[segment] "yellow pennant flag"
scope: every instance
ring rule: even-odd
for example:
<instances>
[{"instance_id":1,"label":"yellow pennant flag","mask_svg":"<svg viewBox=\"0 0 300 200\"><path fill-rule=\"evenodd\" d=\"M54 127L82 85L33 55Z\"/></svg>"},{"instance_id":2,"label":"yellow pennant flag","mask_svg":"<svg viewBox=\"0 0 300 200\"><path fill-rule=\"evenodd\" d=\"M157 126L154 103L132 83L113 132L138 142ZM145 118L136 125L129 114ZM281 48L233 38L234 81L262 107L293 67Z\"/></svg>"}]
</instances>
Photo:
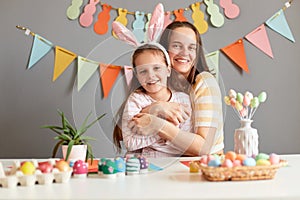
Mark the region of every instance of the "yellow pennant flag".
<instances>
[{"instance_id":1,"label":"yellow pennant flag","mask_svg":"<svg viewBox=\"0 0 300 200\"><path fill-rule=\"evenodd\" d=\"M71 52L70 51L58 46L56 46L55 49L55 64L54 68L53 79L51 80L55 81L66 69L77 56L75 53Z\"/></svg>"}]
</instances>

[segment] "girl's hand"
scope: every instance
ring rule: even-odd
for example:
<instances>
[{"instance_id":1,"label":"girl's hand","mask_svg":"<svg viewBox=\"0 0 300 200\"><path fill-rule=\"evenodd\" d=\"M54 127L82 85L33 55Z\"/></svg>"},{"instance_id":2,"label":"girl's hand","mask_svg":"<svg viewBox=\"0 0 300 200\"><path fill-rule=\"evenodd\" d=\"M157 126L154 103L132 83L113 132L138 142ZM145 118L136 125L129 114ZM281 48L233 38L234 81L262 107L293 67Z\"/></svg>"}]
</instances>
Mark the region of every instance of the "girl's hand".
<instances>
[{"instance_id":1,"label":"girl's hand","mask_svg":"<svg viewBox=\"0 0 300 200\"><path fill-rule=\"evenodd\" d=\"M142 135L153 135L158 133L164 125L165 123L169 123L163 119L160 118L150 114L144 113L140 113L135 116L134 116L132 120L129 124L129 128L133 131L132 132Z\"/></svg>"},{"instance_id":2,"label":"girl's hand","mask_svg":"<svg viewBox=\"0 0 300 200\"><path fill-rule=\"evenodd\" d=\"M187 105L185 104L178 103L172 102L165 102L159 101L153 103L142 110L142 113L146 113L157 116L166 120L172 123L176 126L185 121L191 116L191 111Z\"/></svg>"}]
</instances>

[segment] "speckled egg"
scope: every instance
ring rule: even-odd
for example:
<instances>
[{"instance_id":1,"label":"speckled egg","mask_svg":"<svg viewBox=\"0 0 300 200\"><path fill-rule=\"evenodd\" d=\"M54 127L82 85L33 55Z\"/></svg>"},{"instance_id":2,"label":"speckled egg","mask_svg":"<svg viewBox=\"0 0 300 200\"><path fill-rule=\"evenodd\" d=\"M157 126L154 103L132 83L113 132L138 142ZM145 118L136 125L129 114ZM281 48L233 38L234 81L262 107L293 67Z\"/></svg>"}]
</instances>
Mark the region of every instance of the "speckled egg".
<instances>
[{"instance_id":1,"label":"speckled egg","mask_svg":"<svg viewBox=\"0 0 300 200\"><path fill-rule=\"evenodd\" d=\"M262 159L260 159L256 161L256 165L259 166L267 166L271 165L271 162L268 160Z\"/></svg>"},{"instance_id":2,"label":"speckled egg","mask_svg":"<svg viewBox=\"0 0 300 200\"><path fill-rule=\"evenodd\" d=\"M232 151L228 151L225 155L225 159L229 159L233 162L236 158L237 157L236 153Z\"/></svg>"},{"instance_id":3,"label":"speckled egg","mask_svg":"<svg viewBox=\"0 0 300 200\"><path fill-rule=\"evenodd\" d=\"M228 167L229 168L233 167L233 162L229 159L225 159L221 166L224 167Z\"/></svg>"}]
</instances>

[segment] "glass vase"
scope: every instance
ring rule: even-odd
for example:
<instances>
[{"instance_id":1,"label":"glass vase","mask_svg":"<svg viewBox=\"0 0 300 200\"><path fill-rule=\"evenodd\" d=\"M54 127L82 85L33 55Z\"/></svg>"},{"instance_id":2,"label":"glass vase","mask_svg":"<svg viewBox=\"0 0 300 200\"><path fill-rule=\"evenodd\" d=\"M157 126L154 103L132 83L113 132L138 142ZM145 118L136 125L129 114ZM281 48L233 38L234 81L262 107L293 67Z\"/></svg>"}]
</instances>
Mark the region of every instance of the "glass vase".
<instances>
[{"instance_id":1,"label":"glass vase","mask_svg":"<svg viewBox=\"0 0 300 200\"><path fill-rule=\"evenodd\" d=\"M234 137L234 151L239 154L244 154L248 156L250 156L257 155L259 151L258 148L258 136L257 129L251 127L251 122L252 124L253 120L247 119L242 119L241 121L240 119L241 127L235 130Z\"/></svg>"}]
</instances>

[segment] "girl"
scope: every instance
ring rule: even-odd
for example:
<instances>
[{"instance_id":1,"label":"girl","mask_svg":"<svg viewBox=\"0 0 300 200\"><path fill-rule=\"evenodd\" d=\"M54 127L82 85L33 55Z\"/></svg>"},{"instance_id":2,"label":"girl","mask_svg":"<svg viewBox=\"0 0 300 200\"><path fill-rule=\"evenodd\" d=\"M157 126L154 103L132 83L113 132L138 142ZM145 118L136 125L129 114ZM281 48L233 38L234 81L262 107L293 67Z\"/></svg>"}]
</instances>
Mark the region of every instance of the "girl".
<instances>
[{"instance_id":1,"label":"girl","mask_svg":"<svg viewBox=\"0 0 300 200\"><path fill-rule=\"evenodd\" d=\"M183 154L184 152L165 139L161 138L156 130L165 125L162 123L151 124L147 126L147 131L141 132L139 134L138 129L131 130L129 126L131 121L135 115L139 113L146 107L155 102L176 102L186 105L187 111L191 112L191 106L189 96L182 92L177 92L167 87L168 83L167 80L171 73L169 57L165 49L157 43L148 43L137 48L132 55L132 64L135 76L132 83L131 93L127 100L122 114L118 123L115 128L113 137L115 146L116 146L119 153L121 148L120 140L124 139L123 141L128 153L140 153L148 157L179 156ZM179 124L178 128L189 132L191 128L191 121L189 117L189 113L186 113L187 120L184 122Z\"/></svg>"},{"instance_id":2,"label":"girl","mask_svg":"<svg viewBox=\"0 0 300 200\"><path fill-rule=\"evenodd\" d=\"M150 112L157 107L163 107L164 109L158 113L166 119L163 127L155 130L159 132L160 137L170 142L175 146L183 151L188 155L197 156L210 153L222 153L224 148L223 137L223 119L221 93L217 82L213 75L209 71L205 59L200 35L195 27L188 22L173 22L166 27L159 42L167 49L170 56L171 65L182 77L175 73L170 79L175 81L176 85L176 89L183 89L189 91L192 100L193 108L194 132L186 132L179 129L174 125L182 121L182 117L178 117L170 116L169 113L176 112L176 116L181 116L183 115L174 108L180 106L180 104L170 104L167 102L156 102L143 109L141 113L134 118L134 124L131 128L138 129L138 133L146 133L147 127L142 125L150 123L160 124L162 120L156 116L158 112ZM183 81L186 80L191 84L191 88Z\"/></svg>"}]
</instances>

